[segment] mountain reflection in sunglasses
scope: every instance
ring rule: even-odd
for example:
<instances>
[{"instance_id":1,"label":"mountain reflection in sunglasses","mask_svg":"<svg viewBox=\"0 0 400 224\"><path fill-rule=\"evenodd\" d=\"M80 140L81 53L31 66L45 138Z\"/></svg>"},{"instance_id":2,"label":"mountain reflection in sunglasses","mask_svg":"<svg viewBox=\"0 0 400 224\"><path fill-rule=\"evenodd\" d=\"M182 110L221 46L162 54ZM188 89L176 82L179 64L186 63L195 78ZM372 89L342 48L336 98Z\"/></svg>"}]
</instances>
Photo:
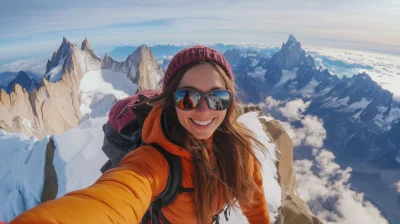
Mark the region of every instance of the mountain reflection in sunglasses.
<instances>
[{"instance_id":1,"label":"mountain reflection in sunglasses","mask_svg":"<svg viewBox=\"0 0 400 224\"><path fill-rule=\"evenodd\" d=\"M200 104L203 97L205 97L209 108L215 110L224 110L228 108L231 102L231 91L221 89L213 90L207 93L204 93L196 89L192 88L180 88L182 89L177 89L174 93L175 104L179 109L186 110L192 110L197 108Z\"/></svg>"}]
</instances>

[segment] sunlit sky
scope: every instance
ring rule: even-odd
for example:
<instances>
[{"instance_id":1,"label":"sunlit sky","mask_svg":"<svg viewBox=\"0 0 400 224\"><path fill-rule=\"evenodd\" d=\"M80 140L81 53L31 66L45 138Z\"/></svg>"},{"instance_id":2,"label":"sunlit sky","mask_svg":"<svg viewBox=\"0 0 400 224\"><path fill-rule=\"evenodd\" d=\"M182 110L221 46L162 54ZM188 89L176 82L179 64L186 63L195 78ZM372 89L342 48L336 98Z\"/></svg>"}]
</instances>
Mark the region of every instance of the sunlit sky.
<instances>
[{"instance_id":1,"label":"sunlit sky","mask_svg":"<svg viewBox=\"0 0 400 224\"><path fill-rule=\"evenodd\" d=\"M303 45L370 51L400 55L400 0L337 0L333 1L321 0L297 1L292 0L266 1L217 1L213 0L197 1L175 0L164 1L148 0L144 1L120 0L83 0L77 1L65 0L61 1L51 0L0 0L0 60L24 59L38 55L48 56L59 47L63 36L75 43L80 43L86 36L95 51L109 50L116 46L163 43L182 43L186 42L209 43L215 42L230 43L250 43L280 46L292 32Z\"/></svg>"}]
</instances>

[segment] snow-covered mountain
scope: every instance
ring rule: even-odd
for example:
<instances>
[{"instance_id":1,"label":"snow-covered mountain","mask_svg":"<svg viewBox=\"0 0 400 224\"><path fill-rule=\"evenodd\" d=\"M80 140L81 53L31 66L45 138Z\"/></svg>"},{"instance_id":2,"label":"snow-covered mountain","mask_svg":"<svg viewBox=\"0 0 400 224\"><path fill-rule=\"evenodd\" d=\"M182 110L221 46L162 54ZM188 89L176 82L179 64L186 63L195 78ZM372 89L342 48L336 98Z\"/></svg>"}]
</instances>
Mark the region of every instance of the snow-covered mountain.
<instances>
[{"instance_id":1,"label":"snow-covered mountain","mask_svg":"<svg viewBox=\"0 0 400 224\"><path fill-rule=\"evenodd\" d=\"M317 67L314 59L311 55L306 55L299 42L291 35L287 42L283 44L281 50L270 58L260 60L254 67L247 58L239 57L240 51L235 53L236 57L232 57L232 51L224 53L233 66L234 71L238 85L244 93L242 98L245 102L264 103L267 96L281 102L286 102L298 98L310 103L303 114L316 116L322 119L327 136L323 146L331 150L336 157L335 161L344 166L357 167L357 172L367 170L383 174L383 170L393 171L400 169L400 149L396 132L400 118L400 103L392 98L394 94L384 89L365 72L348 77L344 76L340 78L322 67ZM377 202L381 204L379 208L385 210L391 220L400 220L399 216L394 213L395 208L400 208L400 204L393 206L389 200L385 199L387 195L372 190L367 193ZM390 182L386 180L382 182L384 186L389 188L393 178L400 178L399 174L395 177L391 174ZM243 69L237 67L241 62L247 65L247 72L243 72ZM354 182L356 188L362 190L361 182ZM292 122L295 127L300 124Z\"/></svg>"},{"instance_id":2,"label":"snow-covered mountain","mask_svg":"<svg viewBox=\"0 0 400 224\"><path fill-rule=\"evenodd\" d=\"M79 66L78 68L82 74L92 70L96 70L100 69L100 64L101 60L96 56L90 47L88 40L86 39L82 42L81 49L77 45L70 43L64 36L62 43L57 52L53 53L51 60L48 60L46 68L45 78L50 82L56 82L61 80L64 71L71 73L75 66Z\"/></svg>"},{"instance_id":3,"label":"snow-covered mountain","mask_svg":"<svg viewBox=\"0 0 400 224\"><path fill-rule=\"evenodd\" d=\"M161 81L164 75L162 70L155 60L153 55L149 48L145 46L140 47L123 62L117 62L106 55L102 63L92 50L87 39L83 41L80 48L64 38L58 50L52 54L52 58L48 61L45 75L37 89L33 91L28 87L28 92L19 85L15 85L14 91L11 95L0 89L0 128L12 132L22 132L28 136L34 136L41 138L46 135L63 132L78 125L89 117L97 117L105 114L116 101L141 90L148 89L161 88Z\"/></svg>"},{"instance_id":4,"label":"snow-covered mountain","mask_svg":"<svg viewBox=\"0 0 400 224\"><path fill-rule=\"evenodd\" d=\"M52 56L52 60L48 62L46 75L42 78L39 89L28 92L24 89L18 83L10 94L0 89L0 128L8 131L26 134L28 136L35 136L39 138L50 134L63 132L78 125L81 117L80 113L81 97L79 90L80 86L80 81L84 73L100 68L100 60L93 58L93 54L86 39L82 44L82 50L64 38L60 47Z\"/></svg>"}]
</instances>

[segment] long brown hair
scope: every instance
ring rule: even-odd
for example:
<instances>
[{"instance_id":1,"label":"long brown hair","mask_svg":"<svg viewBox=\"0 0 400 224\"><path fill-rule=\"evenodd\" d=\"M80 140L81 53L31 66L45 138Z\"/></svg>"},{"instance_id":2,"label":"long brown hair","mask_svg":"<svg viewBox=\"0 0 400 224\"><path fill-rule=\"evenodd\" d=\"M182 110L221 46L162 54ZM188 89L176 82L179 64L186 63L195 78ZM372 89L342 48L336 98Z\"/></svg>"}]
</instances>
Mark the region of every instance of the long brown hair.
<instances>
[{"instance_id":1,"label":"long brown hair","mask_svg":"<svg viewBox=\"0 0 400 224\"><path fill-rule=\"evenodd\" d=\"M198 223L203 224L209 223L211 218L215 212L212 205L215 199L215 192L219 192L221 186L226 205L236 207L236 200L246 201L251 204L253 201L253 194L260 190L253 180L253 175L248 172L253 169L250 164L260 163L255 156L253 148L254 147L266 153L265 147L256 139L254 133L236 121L238 116L236 112L236 94L234 82L229 78L221 67L213 63L201 62L196 62L182 68L173 79L167 88L158 96L150 100L149 103L160 102L163 106L164 111L170 121L168 126L171 126L168 131L172 139L177 144L179 144L189 151L193 158L195 170L194 193L195 206L197 207L197 219ZM212 141L212 148L216 161L216 165L211 161L208 155L206 140L199 140L185 130L178 120L175 106L173 93L177 88L184 74L190 69L201 64L209 64L216 68L225 81L227 89L231 90L233 98L223 121L214 133ZM255 163L248 163L253 159Z\"/></svg>"}]
</instances>

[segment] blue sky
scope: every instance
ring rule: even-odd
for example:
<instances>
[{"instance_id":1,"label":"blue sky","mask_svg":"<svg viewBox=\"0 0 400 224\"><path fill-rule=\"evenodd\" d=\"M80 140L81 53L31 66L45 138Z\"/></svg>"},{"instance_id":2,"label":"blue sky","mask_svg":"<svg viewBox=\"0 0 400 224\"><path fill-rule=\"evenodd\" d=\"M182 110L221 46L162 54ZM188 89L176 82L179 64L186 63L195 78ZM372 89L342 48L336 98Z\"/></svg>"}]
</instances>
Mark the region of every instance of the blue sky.
<instances>
[{"instance_id":1,"label":"blue sky","mask_svg":"<svg viewBox=\"0 0 400 224\"><path fill-rule=\"evenodd\" d=\"M255 43L280 46L292 32L304 46L316 46L371 51L395 54L400 52L400 0L340 0L332 1L320 0L298 1L292 0L268 1L244 1L226 0L216 1L212 0L198 1L175 0L163 1L149 0L145 1L119 0L112 1L104 0L57 1L53 0L15 0L0 2L0 62L18 59L26 59L40 56L48 58L59 46L63 36L75 43L80 43L86 36L96 52L103 52L116 46L149 43L191 42L208 43L214 42L233 43Z\"/></svg>"}]
</instances>

